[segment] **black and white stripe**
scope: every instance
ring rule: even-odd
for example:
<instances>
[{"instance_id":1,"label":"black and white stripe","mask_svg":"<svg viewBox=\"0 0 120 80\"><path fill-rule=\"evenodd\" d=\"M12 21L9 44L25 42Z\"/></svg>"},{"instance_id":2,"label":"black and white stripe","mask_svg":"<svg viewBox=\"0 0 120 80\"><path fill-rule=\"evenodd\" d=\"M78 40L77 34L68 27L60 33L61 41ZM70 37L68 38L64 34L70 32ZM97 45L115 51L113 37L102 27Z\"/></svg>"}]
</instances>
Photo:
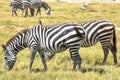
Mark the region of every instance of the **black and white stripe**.
<instances>
[{"instance_id":1,"label":"black and white stripe","mask_svg":"<svg viewBox=\"0 0 120 80\"><path fill-rule=\"evenodd\" d=\"M21 9L22 11L23 7L22 4L22 0L11 0L11 4L10 5L12 8L12 17L15 13L16 16L18 16L16 12L18 10L16 9Z\"/></svg>"},{"instance_id":2,"label":"black and white stripe","mask_svg":"<svg viewBox=\"0 0 120 80\"><path fill-rule=\"evenodd\" d=\"M82 24L82 25L85 30L87 34L84 40L81 44L81 47L90 47L94 45L99 42L100 42L101 45L104 53L104 58L102 63L103 65L106 61L109 51L110 50L112 52L114 60L114 64L117 64L117 58L116 54L117 50L116 45L116 37L115 28L113 24L114 23L112 23L108 20L100 19L96 19L98 20L95 20L84 22L79 23ZM51 55L52 58L54 55ZM46 56L48 56L47 54L46 52Z\"/></svg>"},{"instance_id":3,"label":"black and white stripe","mask_svg":"<svg viewBox=\"0 0 120 80\"><path fill-rule=\"evenodd\" d=\"M29 16L28 15L28 8L30 8L32 10L30 11L33 16L34 16L34 9L37 8L36 16L38 13L41 13L40 8L42 7L46 10L46 14L50 15L51 8L49 6L46 2L39 0L22 0L23 6L23 16L25 11L25 17Z\"/></svg>"},{"instance_id":4,"label":"black and white stripe","mask_svg":"<svg viewBox=\"0 0 120 80\"><path fill-rule=\"evenodd\" d=\"M30 10L31 16L34 16L34 8L37 8L36 16L38 13L41 13L40 9L43 7L46 11L46 15L47 13L49 16L51 9L47 3L43 1L39 0L11 0L11 4L10 4L12 8L12 16L15 14L17 16L19 15L16 13L17 9L21 9L22 10L22 14L23 16L25 11L25 17L28 16L28 7Z\"/></svg>"},{"instance_id":5,"label":"black and white stripe","mask_svg":"<svg viewBox=\"0 0 120 80\"><path fill-rule=\"evenodd\" d=\"M7 62L5 66L7 70L11 70L16 60L16 56L19 51L27 47L29 47L31 52L30 64L29 69L31 72L31 68L37 51L38 51L41 57L42 61L44 65L44 69L47 70L47 67L44 52L45 50L51 53L47 53L50 55L55 55L53 54L64 51L67 49L71 50L70 51L71 57L73 61L73 69L76 69L76 65L78 65L78 69L79 67L80 69L81 59L78 53L78 52L80 45L85 37L86 34L84 29L83 28L80 24L74 23L68 22L70 23L65 23L49 26L45 26L41 25L35 26L33 28L26 30L23 31L18 34L12 38L7 42L6 46L4 45L2 46L5 52L5 59L6 63L8 59L10 62L11 60L10 65L13 64L12 67L8 65L8 63ZM14 58L15 59L13 63L13 60L10 58Z\"/></svg>"},{"instance_id":6,"label":"black and white stripe","mask_svg":"<svg viewBox=\"0 0 120 80\"><path fill-rule=\"evenodd\" d=\"M109 52L108 50L110 50L112 52L114 59L114 64L118 63L117 62L116 51L117 53L116 42L116 37L115 28L113 24L113 22L112 24L109 20L99 19L98 20L94 20L81 23L85 30L87 34L86 37L81 45L81 47L90 47L94 45L98 42L100 42L100 43L102 46L104 54L104 58L102 63L105 63L106 60Z\"/></svg>"}]
</instances>

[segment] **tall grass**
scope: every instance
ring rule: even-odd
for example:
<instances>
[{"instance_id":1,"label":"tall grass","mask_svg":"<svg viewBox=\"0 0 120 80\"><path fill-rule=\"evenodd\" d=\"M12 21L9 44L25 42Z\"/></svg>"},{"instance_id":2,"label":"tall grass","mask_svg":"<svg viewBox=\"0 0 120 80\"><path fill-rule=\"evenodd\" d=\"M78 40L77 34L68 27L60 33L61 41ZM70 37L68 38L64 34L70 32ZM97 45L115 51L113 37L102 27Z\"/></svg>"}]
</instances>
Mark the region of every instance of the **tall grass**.
<instances>
[{"instance_id":1,"label":"tall grass","mask_svg":"<svg viewBox=\"0 0 120 80\"><path fill-rule=\"evenodd\" d=\"M0 55L1 53L0 60L0 80L107 80L105 79L112 80L119 80L120 78L120 63L119 65L120 59L120 54L119 56L120 50L120 31L116 29L117 37L117 44L118 50L117 54L118 60L118 65L113 65L113 57L110 51L107 61L105 65L101 65L102 60L104 55L100 44L99 43L96 45L92 47L86 48L80 48L79 53L82 59L82 61L81 70L76 72L72 71L72 62L70 58L69 51L67 50L64 52L57 54L49 61L47 61L48 68L48 72L42 72L43 66L38 54L36 56L31 73L28 73L28 69L30 54L30 52L28 48L18 53L17 57L17 61L15 65L11 71L8 71L4 70L4 56L1 46L0 49ZM87 10L81 10L81 3L71 3L59 2L61 3L53 2L48 2L48 3L51 7L52 12L50 16L46 15L44 9L42 9L42 14L38 16L30 17L25 18L21 16L21 10L18 10L17 12L19 16L18 17L16 16L12 17L11 14L11 7L9 6L10 2L7 0L1 0L0 3L0 46L5 43L14 35L18 32L25 28L28 28L33 25L37 25L37 23L39 18L41 19L43 24L54 24L64 22L71 22L69 21L76 22L81 22L100 18L104 18L109 20L114 23L115 27L119 29L120 23L120 3L90 3Z\"/></svg>"}]
</instances>

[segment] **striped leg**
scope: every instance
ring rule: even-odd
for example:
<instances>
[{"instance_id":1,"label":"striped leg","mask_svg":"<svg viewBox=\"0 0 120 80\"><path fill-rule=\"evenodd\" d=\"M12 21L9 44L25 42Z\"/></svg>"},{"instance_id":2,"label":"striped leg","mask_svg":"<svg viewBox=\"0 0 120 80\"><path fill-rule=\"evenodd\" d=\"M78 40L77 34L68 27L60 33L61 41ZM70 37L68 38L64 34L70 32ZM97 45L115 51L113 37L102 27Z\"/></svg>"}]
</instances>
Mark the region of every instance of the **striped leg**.
<instances>
[{"instance_id":1,"label":"striped leg","mask_svg":"<svg viewBox=\"0 0 120 80\"><path fill-rule=\"evenodd\" d=\"M12 8L12 15L13 17L15 13L16 16L18 16L16 12L18 10L16 8Z\"/></svg>"},{"instance_id":2,"label":"striped leg","mask_svg":"<svg viewBox=\"0 0 120 80\"><path fill-rule=\"evenodd\" d=\"M40 6L37 10L36 15L37 16L39 12L39 15L41 15L41 13Z\"/></svg>"},{"instance_id":3,"label":"striped leg","mask_svg":"<svg viewBox=\"0 0 120 80\"><path fill-rule=\"evenodd\" d=\"M109 51L109 48L111 52L112 52L114 60L114 64L117 64L117 60L116 51L113 45L112 44L110 39L108 38L109 39L104 39L100 40L104 53L104 58L102 63L103 65L106 61Z\"/></svg>"},{"instance_id":4,"label":"striped leg","mask_svg":"<svg viewBox=\"0 0 120 80\"><path fill-rule=\"evenodd\" d=\"M34 61L37 50L35 47L30 49L31 52L30 59L29 72L31 72L32 65Z\"/></svg>"},{"instance_id":5,"label":"striped leg","mask_svg":"<svg viewBox=\"0 0 120 80\"><path fill-rule=\"evenodd\" d=\"M104 58L102 64L104 64L105 63L108 56L109 51L108 48L109 40L107 39L108 40L102 39L100 40L104 54Z\"/></svg>"},{"instance_id":6,"label":"striped leg","mask_svg":"<svg viewBox=\"0 0 120 80\"><path fill-rule=\"evenodd\" d=\"M44 53L46 51L42 50L38 50L40 56L42 60L43 66L44 64L44 71L47 71L47 68L46 61Z\"/></svg>"},{"instance_id":7,"label":"striped leg","mask_svg":"<svg viewBox=\"0 0 120 80\"><path fill-rule=\"evenodd\" d=\"M119 63L117 61L116 51L112 44L110 44L109 48L113 55L114 60L114 64L115 64Z\"/></svg>"},{"instance_id":8,"label":"striped leg","mask_svg":"<svg viewBox=\"0 0 120 80\"><path fill-rule=\"evenodd\" d=\"M26 8L25 11L25 16L23 17L27 17L28 15L28 8Z\"/></svg>"},{"instance_id":9,"label":"striped leg","mask_svg":"<svg viewBox=\"0 0 120 80\"><path fill-rule=\"evenodd\" d=\"M103 48L104 56L104 58L102 64L104 64L105 63L108 56L109 50L108 52L108 48L101 47Z\"/></svg>"},{"instance_id":10,"label":"striped leg","mask_svg":"<svg viewBox=\"0 0 120 80\"><path fill-rule=\"evenodd\" d=\"M81 65L81 57L79 55L78 50L73 51L72 47L71 49L70 47L70 52L71 58L73 61L73 70L76 70L76 66L78 65L78 71L80 69Z\"/></svg>"}]
</instances>

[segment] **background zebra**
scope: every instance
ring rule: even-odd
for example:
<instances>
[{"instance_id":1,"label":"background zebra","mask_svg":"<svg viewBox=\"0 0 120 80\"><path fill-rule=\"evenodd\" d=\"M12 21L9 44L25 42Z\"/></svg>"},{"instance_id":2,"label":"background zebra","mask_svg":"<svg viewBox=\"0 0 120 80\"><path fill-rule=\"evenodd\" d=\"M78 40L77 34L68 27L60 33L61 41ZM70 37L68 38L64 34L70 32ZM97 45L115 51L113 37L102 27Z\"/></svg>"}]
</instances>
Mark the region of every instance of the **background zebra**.
<instances>
[{"instance_id":1,"label":"background zebra","mask_svg":"<svg viewBox=\"0 0 120 80\"><path fill-rule=\"evenodd\" d=\"M40 8L42 8L42 7L46 10L46 14L48 14L49 16L51 9L47 3L43 1L39 0L33 0L35 1L27 0L11 0L11 4L10 5L12 8L12 17L15 13L16 16L18 16L16 12L18 10L16 9L21 9L22 11L22 16L24 13L24 9L25 11L25 16L28 16L28 7L30 10L31 16L34 16L34 8L38 8L36 14L37 15L39 13L41 13Z\"/></svg>"},{"instance_id":2,"label":"background zebra","mask_svg":"<svg viewBox=\"0 0 120 80\"><path fill-rule=\"evenodd\" d=\"M80 23L81 25L82 23L82 25L85 30L87 34L83 42L82 44L81 42L81 47L90 47L94 45L98 42L100 42L101 45L104 53L104 58L102 63L103 65L106 61L109 51L110 50L112 52L114 60L114 64L117 64L117 58L116 54L117 50L116 45L116 37L115 28L114 26L110 21L102 19L96 19L98 20L94 20ZM47 58L49 59L55 55L52 55L46 54Z\"/></svg>"},{"instance_id":3,"label":"background zebra","mask_svg":"<svg viewBox=\"0 0 120 80\"><path fill-rule=\"evenodd\" d=\"M3 51L4 49L5 54L4 59L5 57L5 67L7 70L11 70L13 67L16 61L16 56L19 51L27 47L31 48L30 49L31 55L30 60L29 71L31 71L31 68L37 51L38 51L42 60L44 66L44 70L47 70L47 67L44 52L45 50L49 52L50 55L54 55L56 53L66 50L68 48L69 48L72 60L73 60L73 68L75 71L77 64L79 69L81 64L81 59L78 53L78 52L80 45L84 38L86 34L84 30L81 26L80 24L74 23L63 23L59 25L46 26L40 25L39 25L32 27L34 28L28 29L27 29L19 33L8 41L6 44L7 45L2 45Z\"/></svg>"},{"instance_id":4,"label":"background zebra","mask_svg":"<svg viewBox=\"0 0 120 80\"><path fill-rule=\"evenodd\" d=\"M49 6L46 2L39 0L22 0L23 2L23 15L25 10L25 17L28 16L28 8L32 9L31 12L32 15L34 15L34 8L37 8L36 16L38 13L41 13L40 8L42 7L46 10L46 14L50 15L51 7L49 7Z\"/></svg>"},{"instance_id":5,"label":"background zebra","mask_svg":"<svg viewBox=\"0 0 120 80\"><path fill-rule=\"evenodd\" d=\"M22 1L23 0L11 0L10 6L12 7L12 17L15 13L16 16L18 16L16 12L18 8L19 9L23 10Z\"/></svg>"}]
</instances>

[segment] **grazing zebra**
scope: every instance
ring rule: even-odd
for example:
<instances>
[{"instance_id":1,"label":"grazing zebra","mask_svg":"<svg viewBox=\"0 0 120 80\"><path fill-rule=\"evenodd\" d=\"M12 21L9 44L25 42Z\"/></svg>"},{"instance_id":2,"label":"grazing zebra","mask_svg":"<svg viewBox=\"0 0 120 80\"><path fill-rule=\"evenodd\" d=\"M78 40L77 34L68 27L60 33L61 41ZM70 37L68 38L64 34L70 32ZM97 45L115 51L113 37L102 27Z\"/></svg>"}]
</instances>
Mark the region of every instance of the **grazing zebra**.
<instances>
[{"instance_id":1,"label":"grazing zebra","mask_svg":"<svg viewBox=\"0 0 120 80\"><path fill-rule=\"evenodd\" d=\"M28 6L30 9L31 16L34 16L34 10L33 6L34 7L38 8L36 14L37 15L39 13L41 13L40 8L42 8L42 7L46 10L46 14L48 14L49 16L51 8L49 6L46 2L39 0L35 0L37 1L33 4L31 4L32 6L33 7L29 7L30 3L28 4L27 5L27 1L30 2L30 0L25 1L27 0L11 0L11 4L10 5L12 8L12 17L15 13L16 16L18 16L16 12L18 10L16 9L21 9L22 11L22 16L24 12L25 11L23 10L27 8L26 15L27 17L28 15ZM23 4L24 2L24 6ZM25 8L23 7L27 7Z\"/></svg>"},{"instance_id":2,"label":"grazing zebra","mask_svg":"<svg viewBox=\"0 0 120 80\"><path fill-rule=\"evenodd\" d=\"M102 62L103 65L106 61L109 51L110 50L112 52L114 60L114 64L117 64L117 58L116 54L117 50L116 43L116 37L115 28L114 26L110 21L102 19L96 19L98 20L94 20L81 23L87 34L83 42L82 44L81 42L81 47L90 47L94 45L98 42L100 42L104 53L104 58ZM53 55L45 54L47 55L45 56L49 59L55 55Z\"/></svg>"},{"instance_id":3,"label":"grazing zebra","mask_svg":"<svg viewBox=\"0 0 120 80\"><path fill-rule=\"evenodd\" d=\"M11 0L11 4L10 5L12 8L12 17L15 13L16 16L18 16L16 12L18 8L19 9L23 10L22 4L22 0Z\"/></svg>"},{"instance_id":4,"label":"grazing zebra","mask_svg":"<svg viewBox=\"0 0 120 80\"><path fill-rule=\"evenodd\" d=\"M46 10L46 14L50 15L51 8L49 6L46 2L39 0L22 0L23 2L23 15L25 10L25 17L29 16L28 15L28 8L32 9L32 10L31 13L32 14L34 15L34 10L33 9L36 8L37 8L36 16L38 13L42 13L40 11L41 6L42 7Z\"/></svg>"},{"instance_id":5,"label":"grazing zebra","mask_svg":"<svg viewBox=\"0 0 120 80\"><path fill-rule=\"evenodd\" d=\"M4 58L5 60L5 66L6 70L11 70L13 67L15 63L17 58L16 57L17 53L21 50L27 47L31 48L30 49L31 55L30 60L29 71L31 71L31 69L34 59L35 56L37 51L38 51L42 60L42 62L44 66L44 70L47 70L46 60L45 58L44 51L50 52L51 55L55 55L53 54L57 53L67 50L65 49L69 49L71 56L71 57L73 61L73 68L75 71L77 64L79 69L81 64L81 59L78 53L79 48L81 43L85 37L86 34L84 29L80 24L69 22L66 23L63 23L59 25L58 24L56 25L49 26L39 25L32 27L34 28L28 29L27 29L19 33L9 40L6 44L7 45L2 45L3 50L5 54Z\"/></svg>"}]
</instances>

